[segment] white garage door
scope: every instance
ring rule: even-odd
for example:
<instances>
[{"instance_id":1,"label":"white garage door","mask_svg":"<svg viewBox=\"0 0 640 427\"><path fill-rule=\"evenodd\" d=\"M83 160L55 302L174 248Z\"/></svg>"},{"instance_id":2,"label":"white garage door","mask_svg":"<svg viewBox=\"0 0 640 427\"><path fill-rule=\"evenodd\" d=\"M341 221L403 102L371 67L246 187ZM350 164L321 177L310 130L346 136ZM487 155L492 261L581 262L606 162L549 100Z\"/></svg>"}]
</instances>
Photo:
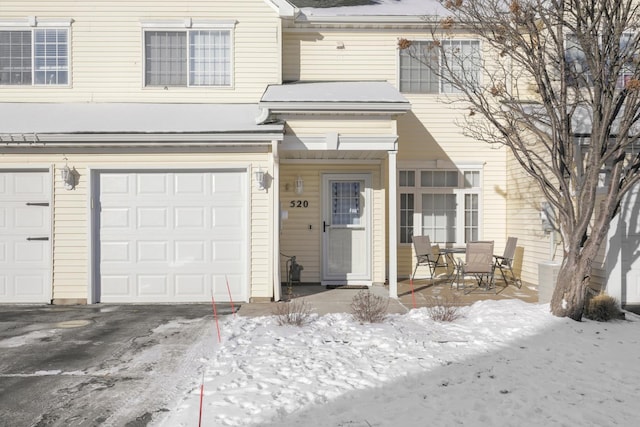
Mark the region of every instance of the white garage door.
<instances>
[{"instance_id":1,"label":"white garage door","mask_svg":"<svg viewBox=\"0 0 640 427\"><path fill-rule=\"evenodd\" d=\"M247 223L246 171L178 171L172 172L138 171L134 172L104 172L99 174L100 215L99 220L100 256L99 269L100 283L98 293L100 302L194 302L211 301L212 293L216 301L230 301L227 283L234 301L247 301Z\"/></svg>"},{"instance_id":2,"label":"white garage door","mask_svg":"<svg viewBox=\"0 0 640 427\"><path fill-rule=\"evenodd\" d=\"M624 220L620 223L620 228L623 234L621 257L622 275L622 303L632 305L640 304L640 195L640 186L636 186L627 196L623 204Z\"/></svg>"},{"instance_id":3,"label":"white garage door","mask_svg":"<svg viewBox=\"0 0 640 427\"><path fill-rule=\"evenodd\" d=\"M50 202L51 186L49 172L41 171L0 172L0 303L49 303L51 298L51 244L49 240L51 231Z\"/></svg>"}]
</instances>

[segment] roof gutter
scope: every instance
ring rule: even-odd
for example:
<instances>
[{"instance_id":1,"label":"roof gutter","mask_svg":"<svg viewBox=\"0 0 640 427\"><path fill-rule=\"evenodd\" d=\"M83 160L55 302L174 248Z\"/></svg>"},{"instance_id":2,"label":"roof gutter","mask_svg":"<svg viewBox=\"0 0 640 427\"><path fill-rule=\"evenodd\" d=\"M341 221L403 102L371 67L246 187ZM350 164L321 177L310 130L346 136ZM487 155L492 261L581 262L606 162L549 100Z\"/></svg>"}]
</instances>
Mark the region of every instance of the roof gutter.
<instances>
[{"instance_id":1,"label":"roof gutter","mask_svg":"<svg viewBox=\"0 0 640 427\"><path fill-rule=\"evenodd\" d=\"M443 19L443 16L437 15L404 16L398 15L371 15L349 16L311 16L300 14L295 20L295 24L325 25L330 24L374 24L378 25L382 24L393 25L412 25L421 24L423 25L437 23Z\"/></svg>"},{"instance_id":2,"label":"roof gutter","mask_svg":"<svg viewBox=\"0 0 640 427\"><path fill-rule=\"evenodd\" d=\"M111 147L136 145L153 146L240 146L245 147L249 145L270 145L274 141L282 141L284 137L283 132L271 132L267 133L22 133L0 134L0 151L3 146L31 146L68 147L91 146L107 146Z\"/></svg>"},{"instance_id":3,"label":"roof gutter","mask_svg":"<svg viewBox=\"0 0 640 427\"><path fill-rule=\"evenodd\" d=\"M272 114L303 113L313 113L320 112L325 114L330 113L372 114L383 115L392 115L403 114L411 110L411 105L407 102L400 103L384 102L299 102L292 101L288 102L259 102L261 113L256 119L256 124L263 124L267 122Z\"/></svg>"}]
</instances>

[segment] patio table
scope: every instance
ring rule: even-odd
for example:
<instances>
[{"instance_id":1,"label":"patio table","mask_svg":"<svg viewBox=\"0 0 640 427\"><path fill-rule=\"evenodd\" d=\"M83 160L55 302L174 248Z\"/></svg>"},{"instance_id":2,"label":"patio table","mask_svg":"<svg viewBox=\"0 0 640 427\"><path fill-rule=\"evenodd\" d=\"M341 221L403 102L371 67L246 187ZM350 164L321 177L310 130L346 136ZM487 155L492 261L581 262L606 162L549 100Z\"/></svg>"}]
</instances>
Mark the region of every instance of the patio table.
<instances>
[{"instance_id":1,"label":"patio table","mask_svg":"<svg viewBox=\"0 0 640 427\"><path fill-rule=\"evenodd\" d=\"M454 280L457 275L457 264L454 256L457 254L463 254L467 251L465 247L452 247L448 248L440 248L438 255L438 262L442 257L447 265L447 272L446 281L452 285ZM450 264L453 268L449 269Z\"/></svg>"}]
</instances>

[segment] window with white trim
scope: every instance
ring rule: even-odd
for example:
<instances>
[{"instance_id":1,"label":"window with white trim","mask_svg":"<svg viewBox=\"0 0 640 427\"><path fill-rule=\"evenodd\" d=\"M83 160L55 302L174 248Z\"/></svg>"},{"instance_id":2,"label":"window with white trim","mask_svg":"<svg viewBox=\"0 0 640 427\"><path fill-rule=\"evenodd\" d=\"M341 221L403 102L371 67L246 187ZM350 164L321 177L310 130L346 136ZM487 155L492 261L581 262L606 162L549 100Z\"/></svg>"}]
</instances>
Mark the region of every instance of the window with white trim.
<instances>
[{"instance_id":1,"label":"window with white trim","mask_svg":"<svg viewBox=\"0 0 640 427\"><path fill-rule=\"evenodd\" d=\"M70 81L69 67L70 63L69 28L31 28L29 29L22 29L0 30L0 85L69 85Z\"/></svg>"},{"instance_id":2,"label":"window with white trim","mask_svg":"<svg viewBox=\"0 0 640 427\"><path fill-rule=\"evenodd\" d=\"M565 37L565 60L569 68L569 72L566 77L569 84L583 87L594 85L594 76L588 65L586 56L575 34L568 33ZM616 84L616 89L623 89L629 80L634 76L638 57L637 53L630 50L633 46L635 34L631 32L625 32L620 35L619 50L619 55L626 60L621 68L617 77Z\"/></svg>"},{"instance_id":3,"label":"window with white trim","mask_svg":"<svg viewBox=\"0 0 640 427\"><path fill-rule=\"evenodd\" d=\"M412 41L408 48L400 50L399 67L399 83L400 91L404 93L458 93L461 92L441 77L447 72L440 54L440 49L434 41ZM456 77L462 80L476 85L480 80L481 69L480 65L480 44L478 40L444 40L439 42L447 57L449 67Z\"/></svg>"},{"instance_id":4,"label":"window with white trim","mask_svg":"<svg viewBox=\"0 0 640 427\"><path fill-rule=\"evenodd\" d=\"M399 169L399 243L411 243L413 235L429 235L432 243L451 244L462 244L480 239L480 186L481 180L480 169L459 170L455 169Z\"/></svg>"},{"instance_id":5,"label":"window with white trim","mask_svg":"<svg viewBox=\"0 0 640 427\"><path fill-rule=\"evenodd\" d=\"M230 28L202 28L185 30L153 30L149 29L144 31L145 55L145 86L215 86L227 87L232 85L232 32Z\"/></svg>"}]
</instances>

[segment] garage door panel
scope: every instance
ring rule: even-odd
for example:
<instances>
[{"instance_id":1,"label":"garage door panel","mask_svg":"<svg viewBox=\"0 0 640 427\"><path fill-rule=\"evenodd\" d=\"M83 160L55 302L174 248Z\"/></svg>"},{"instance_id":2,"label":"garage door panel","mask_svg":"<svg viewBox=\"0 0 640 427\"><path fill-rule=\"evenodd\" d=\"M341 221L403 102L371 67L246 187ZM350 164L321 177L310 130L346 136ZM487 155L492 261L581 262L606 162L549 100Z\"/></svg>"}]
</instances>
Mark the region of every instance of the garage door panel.
<instances>
[{"instance_id":1,"label":"garage door panel","mask_svg":"<svg viewBox=\"0 0 640 427\"><path fill-rule=\"evenodd\" d=\"M131 177L127 174L121 173L109 173L111 174L101 176L100 185L101 186L100 190L102 196L117 195L126 195L130 194L130 181Z\"/></svg>"},{"instance_id":2,"label":"garage door panel","mask_svg":"<svg viewBox=\"0 0 640 427\"><path fill-rule=\"evenodd\" d=\"M102 296L107 299L110 298L119 299L123 302L129 298L132 293L132 289L130 285L130 277L127 275L110 275L104 274L101 276L102 292Z\"/></svg>"},{"instance_id":3,"label":"garage door panel","mask_svg":"<svg viewBox=\"0 0 640 427\"><path fill-rule=\"evenodd\" d=\"M237 196L244 193L244 183L243 176L236 174L224 174L213 176L212 184L213 193L226 194L236 195Z\"/></svg>"},{"instance_id":4,"label":"garage door panel","mask_svg":"<svg viewBox=\"0 0 640 427\"><path fill-rule=\"evenodd\" d=\"M204 241L176 241L174 244L174 259L177 265L183 265L189 263L205 262L206 258L205 252L207 245Z\"/></svg>"},{"instance_id":5,"label":"garage door panel","mask_svg":"<svg viewBox=\"0 0 640 427\"><path fill-rule=\"evenodd\" d=\"M49 223L48 216L49 212L48 209L39 209L36 207L28 207L19 207L14 209L13 227L16 229L25 230L41 230Z\"/></svg>"},{"instance_id":6,"label":"garage door panel","mask_svg":"<svg viewBox=\"0 0 640 427\"><path fill-rule=\"evenodd\" d=\"M242 256L243 247L239 242L233 241L216 241L213 245L214 249L213 252L213 262L235 260Z\"/></svg>"},{"instance_id":7,"label":"garage door panel","mask_svg":"<svg viewBox=\"0 0 640 427\"><path fill-rule=\"evenodd\" d=\"M193 228L203 229L206 224L206 213L204 207L179 207L174 209L174 227L176 230L185 229L195 229Z\"/></svg>"},{"instance_id":8,"label":"garage door panel","mask_svg":"<svg viewBox=\"0 0 640 427\"><path fill-rule=\"evenodd\" d=\"M15 279L15 295L24 299L36 298L41 295L43 287L46 287L46 279L38 274L16 274Z\"/></svg>"},{"instance_id":9,"label":"garage door panel","mask_svg":"<svg viewBox=\"0 0 640 427\"><path fill-rule=\"evenodd\" d=\"M161 262L165 263L169 262L167 246L168 246L166 241L137 241L136 262Z\"/></svg>"},{"instance_id":10,"label":"garage door panel","mask_svg":"<svg viewBox=\"0 0 640 427\"><path fill-rule=\"evenodd\" d=\"M167 195L169 186L168 182L169 176L163 173L146 173L137 175L137 190L136 195L140 196L149 195Z\"/></svg>"},{"instance_id":11,"label":"garage door panel","mask_svg":"<svg viewBox=\"0 0 640 427\"><path fill-rule=\"evenodd\" d=\"M167 281L170 278L166 275L156 275L148 274L150 275L140 274L137 278L137 287L138 295L143 297L145 296L166 298L170 294Z\"/></svg>"},{"instance_id":12,"label":"garage door panel","mask_svg":"<svg viewBox=\"0 0 640 427\"><path fill-rule=\"evenodd\" d=\"M104 252L101 257L101 280L100 300L104 302L195 302L210 301L214 274L233 274L243 279L237 281L236 300L246 300L247 281L246 276L246 203L245 172L183 171L159 173L127 172L129 178L110 179L110 173L102 173L99 180L119 190L129 185L127 193L99 194L105 223L100 226L101 246ZM231 182L237 187L225 195L215 191L214 182ZM229 300L226 284L220 295L214 290L216 300ZM216 225L215 215L221 216L226 220ZM225 256L219 260L213 255L216 250ZM124 275L134 285L125 287ZM125 246L130 252L123 255ZM106 289L112 285L116 290Z\"/></svg>"},{"instance_id":13,"label":"garage door panel","mask_svg":"<svg viewBox=\"0 0 640 427\"><path fill-rule=\"evenodd\" d=\"M104 240L101 244L101 263L120 262L125 262L130 261L130 242L126 241L112 241L104 242Z\"/></svg>"},{"instance_id":14,"label":"garage door panel","mask_svg":"<svg viewBox=\"0 0 640 427\"><path fill-rule=\"evenodd\" d=\"M137 218L136 222L138 228L157 228L166 229L168 224L168 215L167 208L161 207L138 207L137 210Z\"/></svg>"},{"instance_id":15,"label":"garage door panel","mask_svg":"<svg viewBox=\"0 0 640 427\"><path fill-rule=\"evenodd\" d=\"M207 293L206 285L207 281L207 275L181 274L176 274L175 279L176 286L175 287L177 296L193 296L206 295Z\"/></svg>"},{"instance_id":16,"label":"garage door panel","mask_svg":"<svg viewBox=\"0 0 640 427\"><path fill-rule=\"evenodd\" d=\"M40 265L46 261L48 257L49 247L48 241L26 241L22 243L16 243L14 246L14 257L13 261L17 264L28 264L32 266Z\"/></svg>"},{"instance_id":17,"label":"garage door panel","mask_svg":"<svg viewBox=\"0 0 640 427\"><path fill-rule=\"evenodd\" d=\"M45 173L20 173L20 179L13 180L13 184L12 193L15 195L20 195L22 198L39 197L45 196L49 191L49 176ZM45 200L49 200L47 196Z\"/></svg>"},{"instance_id":18,"label":"garage door panel","mask_svg":"<svg viewBox=\"0 0 640 427\"><path fill-rule=\"evenodd\" d=\"M49 204L51 189L49 171L15 171L13 172L0 172L0 283L0 303L43 303L50 302L51 292L51 249L49 240L26 240L30 238L49 239L51 232L51 212ZM39 205L27 205L27 203L38 203Z\"/></svg>"},{"instance_id":19,"label":"garage door panel","mask_svg":"<svg viewBox=\"0 0 640 427\"><path fill-rule=\"evenodd\" d=\"M242 209L239 207L215 207L212 214L214 228L215 227L235 227L235 229L239 231L243 227L242 220Z\"/></svg>"},{"instance_id":20,"label":"garage door panel","mask_svg":"<svg viewBox=\"0 0 640 427\"><path fill-rule=\"evenodd\" d=\"M198 195L204 196L210 194L210 190L207 189L206 180L206 176L202 174L188 173L176 173L174 179L174 195L185 195L189 196Z\"/></svg>"},{"instance_id":21,"label":"garage door panel","mask_svg":"<svg viewBox=\"0 0 640 427\"><path fill-rule=\"evenodd\" d=\"M130 227L131 221L129 220L130 214L130 208L124 207L120 207L108 208L102 207L101 210L101 220L100 218L101 227L105 230L110 228L115 229L126 229Z\"/></svg>"}]
</instances>

